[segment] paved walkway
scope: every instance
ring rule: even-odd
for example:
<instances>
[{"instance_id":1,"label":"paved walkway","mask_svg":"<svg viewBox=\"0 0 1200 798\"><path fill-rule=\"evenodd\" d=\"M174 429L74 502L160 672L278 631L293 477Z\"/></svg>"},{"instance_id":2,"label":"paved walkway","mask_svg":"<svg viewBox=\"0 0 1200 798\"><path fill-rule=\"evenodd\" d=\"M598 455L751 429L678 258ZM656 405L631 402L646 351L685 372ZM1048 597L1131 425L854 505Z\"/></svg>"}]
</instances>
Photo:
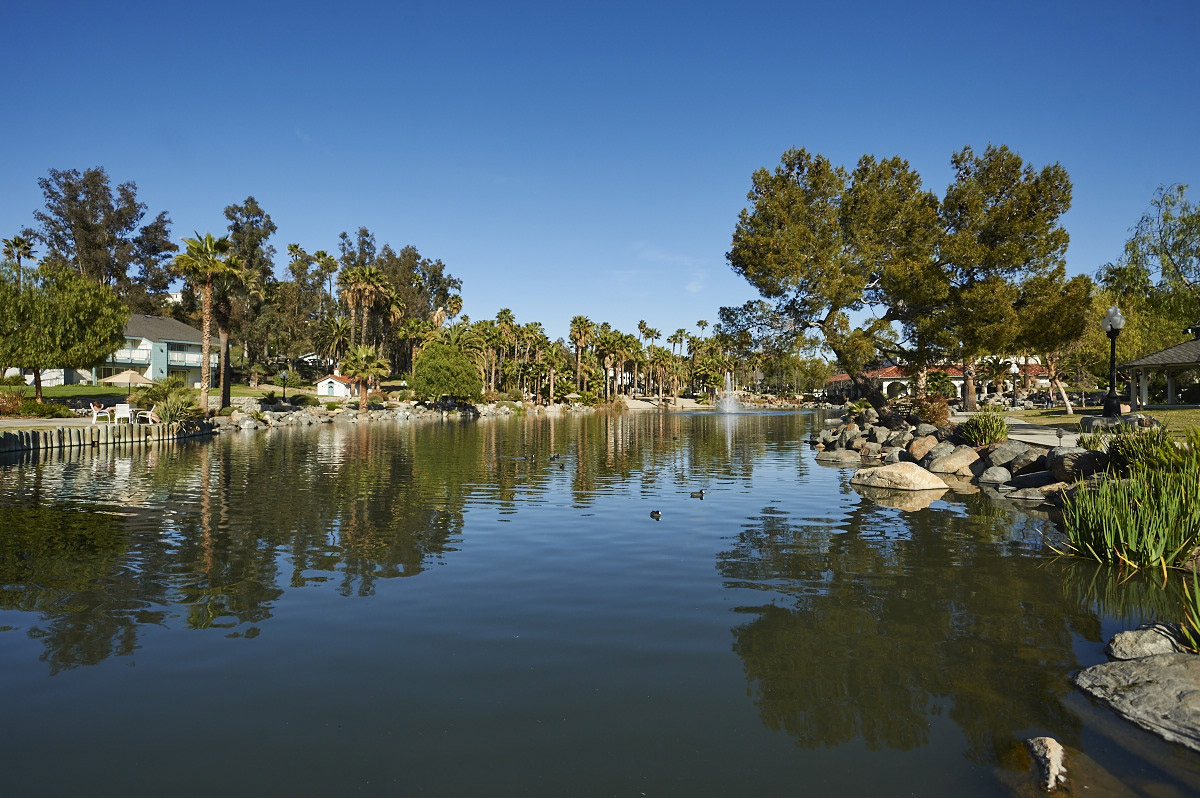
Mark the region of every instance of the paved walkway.
<instances>
[{"instance_id":1,"label":"paved walkway","mask_svg":"<svg viewBox=\"0 0 1200 798\"><path fill-rule=\"evenodd\" d=\"M1063 438L1059 438L1057 432L1059 428L1052 426L1040 425L1022 421L1019 412L1005 414L1010 426L1009 438L1050 448L1058 446L1077 446L1077 432L1063 429ZM954 413L950 419L953 423L962 423L969 418L970 414Z\"/></svg>"}]
</instances>

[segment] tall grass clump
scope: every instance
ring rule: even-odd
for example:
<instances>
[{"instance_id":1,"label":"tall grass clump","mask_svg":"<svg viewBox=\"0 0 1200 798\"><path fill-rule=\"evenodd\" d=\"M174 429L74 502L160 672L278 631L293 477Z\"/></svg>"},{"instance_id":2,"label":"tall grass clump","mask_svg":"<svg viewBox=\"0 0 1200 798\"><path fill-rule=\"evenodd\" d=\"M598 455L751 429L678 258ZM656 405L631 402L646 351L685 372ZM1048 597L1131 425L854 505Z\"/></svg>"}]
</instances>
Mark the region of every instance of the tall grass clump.
<instances>
[{"instance_id":1,"label":"tall grass clump","mask_svg":"<svg viewBox=\"0 0 1200 798\"><path fill-rule=\"evenodd\" d=\"M1182 445L1177 445L1163 433L1147 432L1113 435L1109 440L1110 471L1095 485L1082 487L1063 506L1064 532L1078 552L1106 563L1167 568L1185 562L1200 542L1200 430L1188 430Z\"/></svg>"},{"instance_id":2,"label":"tall grass clump","mask_svg":"<svg viewBox=\"0 0 1200 798\"><path fill-rule=\"evenodd\" d=\"M1200 580L1198 580L1195 565L1191 571L1191 586L1184 580L1184 620L1181 624L1182 633L1187 646L1195 653L1200 653Z\"/></svg>"},{"instance_id":3,"label":"tall grass clump","mask_svg":"<svg viewBox=\"0 0 1200 798\"><path fill-rule=\"evenodd\" d=\"M1009 423L1005 418L1003 409L993 405L983 407L977 414L972 416L958 427L957 432L967 443L973 446L983 446L1006 441L1009 436Z\"/></svg>"}]
</instances>

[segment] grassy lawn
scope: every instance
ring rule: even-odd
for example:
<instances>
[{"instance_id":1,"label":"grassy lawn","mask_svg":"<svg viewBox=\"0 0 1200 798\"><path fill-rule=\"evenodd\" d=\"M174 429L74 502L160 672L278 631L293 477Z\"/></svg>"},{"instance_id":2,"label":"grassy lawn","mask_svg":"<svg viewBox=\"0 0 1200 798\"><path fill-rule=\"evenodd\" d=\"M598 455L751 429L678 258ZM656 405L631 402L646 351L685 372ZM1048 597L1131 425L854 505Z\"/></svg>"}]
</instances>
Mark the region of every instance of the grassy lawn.
<instances>
[{"instance_id":1,"label":"grassy lawn","mask_svg":"<svg viewBox=\"0 0 1200 798\"><path fill-rule=\"evenodd\" d=\"M1067 415L1063 409L1055 409L1034 411L1026 410L1014 413L1013 417L1029 423L1061 428L1071 431L1077 431L1080 418L1086 415L1100 415L1102 409L1094 406L1085 408L1075 408L1075 415ZM1146 415L1152 416L1173 432L1178 433L1187 428L1200 427L1200 408L1184 408L1180 409L1163 410L1159 409L1147 411Z\"/></svg>"}]
</instances>

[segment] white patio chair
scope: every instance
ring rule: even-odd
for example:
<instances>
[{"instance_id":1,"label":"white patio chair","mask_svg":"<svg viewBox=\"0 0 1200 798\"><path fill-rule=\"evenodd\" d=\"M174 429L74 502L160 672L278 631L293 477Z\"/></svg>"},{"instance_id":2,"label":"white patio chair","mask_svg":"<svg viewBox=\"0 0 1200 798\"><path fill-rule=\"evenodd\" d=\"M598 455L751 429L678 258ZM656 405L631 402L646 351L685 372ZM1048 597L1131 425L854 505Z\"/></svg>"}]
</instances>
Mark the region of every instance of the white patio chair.
<instances>
[{"instance_id":1,"label":"white patio chair","mask_svg":"<svg viewBox=\"0 0 1200 798\"><path fill-rule=\"evenodd\" d=\"M130 423L133 424L132 405L125 403L127 404L115 404L114 411L112 418L113 423L119 423L120 419L124 419Z\"/></svg>"},{"instance_id":2,"label":"white patio chair","mask_svg":"<svg viewBox=\"0 0 1200 798\"><path fill-rule=\"evenodd\" d=\"M137 423L142 423L151 424L156 423L156 414L157 404L151 410L136 410L134 420Z\"/></svg>"},{"instance_id":3,"label":"white patio chair","mask_svg":"<svg viewBox=\"0 0 1200 798\"><path fill-rule=\"evenodd\" d=\"M109 409L107 408L96 410L94 407L91 412L92 416L91 421L92 424L96 424L99 418L103 417L106 420L111 421L112 417Z\"/></svg>"}]
</instances>

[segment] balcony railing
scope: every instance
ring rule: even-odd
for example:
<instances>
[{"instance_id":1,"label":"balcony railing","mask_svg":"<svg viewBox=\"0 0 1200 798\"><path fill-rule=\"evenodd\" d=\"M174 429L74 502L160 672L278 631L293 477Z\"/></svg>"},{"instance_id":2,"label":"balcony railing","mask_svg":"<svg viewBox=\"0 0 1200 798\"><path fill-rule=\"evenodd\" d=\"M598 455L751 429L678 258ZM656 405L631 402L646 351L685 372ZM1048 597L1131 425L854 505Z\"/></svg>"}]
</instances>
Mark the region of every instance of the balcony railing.
<instances>
[{"instance_id":1,"label":"balcony railing","mask_svg":"<svg viewBox=\"0 0 1200 798\"><path fill-rule=\"evenodd\" d=\"M168 352L168 365L175 366L183 366L200 367L202 360L202 355L198 352ZM214 367L219 363L219 355L210 355L210 365Z\"/></svg>"},{"instance_id":2,"label":"balcony railing","mask_svg":"<svg viewBox=\"0 0 1200 798\"><path fill-rule=\"evenodd\" d=\"M151 354L149 350L137 349L119 349L111 356L110 361L117 363L125 363L148 364L151 358Z\"/></svg>"}]
</instances>

